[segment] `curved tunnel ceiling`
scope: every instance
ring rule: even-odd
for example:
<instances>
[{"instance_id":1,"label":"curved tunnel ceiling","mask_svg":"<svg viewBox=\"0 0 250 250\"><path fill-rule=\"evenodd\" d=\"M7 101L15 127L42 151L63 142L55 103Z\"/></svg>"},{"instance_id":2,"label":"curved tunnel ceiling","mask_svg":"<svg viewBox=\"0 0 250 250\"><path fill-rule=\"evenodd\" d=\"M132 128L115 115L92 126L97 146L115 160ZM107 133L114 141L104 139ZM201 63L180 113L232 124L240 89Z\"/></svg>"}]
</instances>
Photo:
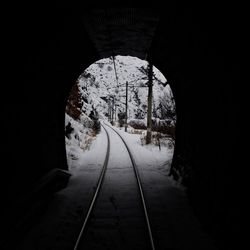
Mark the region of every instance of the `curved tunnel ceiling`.
<instances>
[{"instance_id":1,"label":"curved tunnel ceiling","mask_svg":"<svg viewBox=\"0 0 250 250\"><path fill-rule=\"evenodd\" d=\"M147 55L153 39L155 30L159 20L159 15L156 10L147 9L125 8L117 8L107 9L102 8L98 9L90 9L83 17L83 22L99 54L100 58L104 58L117 55L129 55L137 57L141 59L147 59Z\"/></svg>"}]
</instances>

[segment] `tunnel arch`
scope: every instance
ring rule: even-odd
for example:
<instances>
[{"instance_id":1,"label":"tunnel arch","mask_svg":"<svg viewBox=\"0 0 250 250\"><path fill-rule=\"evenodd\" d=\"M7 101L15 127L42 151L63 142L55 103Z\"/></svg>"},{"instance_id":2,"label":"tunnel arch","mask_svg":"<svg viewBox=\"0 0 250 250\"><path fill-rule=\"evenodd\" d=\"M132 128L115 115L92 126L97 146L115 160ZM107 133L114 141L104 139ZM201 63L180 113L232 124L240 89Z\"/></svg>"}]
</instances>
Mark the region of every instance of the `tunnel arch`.
<instances>
[{"instance_id":1,"label":"tunnel arch","mask_svg":"<svg viewBox=\"0 0 250 250\"><path fill-rule=\"evenodd\" d=\"M220 115L217 105L229 115L226 110L226 106L222 107L220 103L220 93L224 92L226 83L226 79L230 82L229 76L225 76L226 65L224 69L224 73L221 73L221 62L216 52L210 48L208 44L204 44L203 47L193 47L193 38L206 40L206 34L201 34L199 32L196 25L192 26L190 19L185 14L182 18L182 23L178 22L171 27L174 22L167 23L163 21L159 21L149 53L154 65L161 70L162 73L168 77L176 102L176 107L178 118L176 130L176 142L171 174L178 180L180 175L185 176L184 183L188 188L189 197L198 217L208 226L209 230L213 231L211 222L207 217L214 215L219 216L222 212L222 205L223 201L220 196L224 191L224 186L219 184L219 180L224 168L219 168L218 165L225 166L223 162L228 161L221 156L217 160L213 157L206 161L204 160L210 147L214 147L213 143L209 142L206 146L204 141L209 141L211 137L215 137L219 138L220 144L214 148L218 152L222 151L220 145L224 145L223 140L228 141L226 134L218 131L209 127L209 116L213 116L221 124L225 123ZM210 96L206 91L206 87L213 81L216 81L221 90L212 94L217 101L213 103L210 102ZM209 210L210 204L214 204L214 210ZM126 50L120 52L121 55L127 55ZM112 51L109 51L107 55L112 56ZM130 50L130 55L136 55ZM208 69L213 68L213 73ZM196 37L198 33L201 37ZM228 148L228 144L223 151ZM185 23L183 20L189 20ZM208 132L206 135L204 129ZM212 165L212 171L209 170ZM218 193L214 190L220 190ZM140 59L144 59L143 55ZM215 179L214 174L217 176ZM222 220L219 221L223 224Z\"/></svg>"}]
</instances>

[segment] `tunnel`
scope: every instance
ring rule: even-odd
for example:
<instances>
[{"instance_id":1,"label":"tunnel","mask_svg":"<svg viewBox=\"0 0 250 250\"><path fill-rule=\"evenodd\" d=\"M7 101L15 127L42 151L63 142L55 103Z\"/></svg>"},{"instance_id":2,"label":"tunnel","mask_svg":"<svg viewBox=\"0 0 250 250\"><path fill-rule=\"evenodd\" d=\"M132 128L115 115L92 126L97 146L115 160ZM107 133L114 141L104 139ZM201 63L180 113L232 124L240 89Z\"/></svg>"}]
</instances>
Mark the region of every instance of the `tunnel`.
<instances>
[{"instance_id":1,"label":"tunnel","mask_svg":"<svg viewBox=\"0 0 250 250\"><path fill-rule=\"evenodd\" d=\"M133 56L152 62L167 78L175 98L177 117L174 155L169 175L185 187L188 200L203 229L214 241L218 249L236 249L240 245L239 206L240 201L237 188L236 169L239 163L236 146L234 141L239 129L237 119L238 104L234 100L235 85L240 81L240 49L239 8L231 4L222 5L188 4L179 5L168 2L157 7L109 6L98 5L94 6L81 4L58 3L44 6L32 5L11 7L8 13L6 35L7 40L4 48L7 53L5 63L8 68L6 80L2 86L2 152L1 189L1 224L4 229L3 246L20 241L28 230L39 221L56 192L67 187L70 176L68 169L65 146L65 109L70 90L83 70L96 61L116 55Z\"/></svg>"}]
</instances>

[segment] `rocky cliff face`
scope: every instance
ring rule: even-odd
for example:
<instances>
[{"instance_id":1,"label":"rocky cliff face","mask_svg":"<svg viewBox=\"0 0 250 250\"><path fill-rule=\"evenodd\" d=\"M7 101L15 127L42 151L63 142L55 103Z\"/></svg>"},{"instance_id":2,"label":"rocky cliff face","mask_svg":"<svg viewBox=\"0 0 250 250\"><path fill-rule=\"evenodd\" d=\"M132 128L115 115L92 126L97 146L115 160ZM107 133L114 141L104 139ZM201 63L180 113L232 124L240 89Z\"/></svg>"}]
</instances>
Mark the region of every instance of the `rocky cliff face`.
<instances>
[{"instance_id":1,"label":"rocky cliff face","mask_svg":"<svg viewBox=\"0 0 250 250\"><path fill-rule=\"evenodd\" d=\"M102 119L108 119L108 114L110 109L114 109L114 116L117 118L119 114L125 111L126 82L128 82L128 120L134 119L145 120L147 115L147 97L148 93L147 82L147 62L134 57L124 56L116 56L114 60L112 58L108 58L98 61L87 68L79 78L77 84L78 91L73 90L81 95L81 100L76 100L77 111L81 105L81 110L83 114L89 117L93 117L97 116ZM164 76L154 66L153 97L153 117L155 118L176 120L173 114L175 110L175 106L171 90Z\"/></svg>"}]
</instances>

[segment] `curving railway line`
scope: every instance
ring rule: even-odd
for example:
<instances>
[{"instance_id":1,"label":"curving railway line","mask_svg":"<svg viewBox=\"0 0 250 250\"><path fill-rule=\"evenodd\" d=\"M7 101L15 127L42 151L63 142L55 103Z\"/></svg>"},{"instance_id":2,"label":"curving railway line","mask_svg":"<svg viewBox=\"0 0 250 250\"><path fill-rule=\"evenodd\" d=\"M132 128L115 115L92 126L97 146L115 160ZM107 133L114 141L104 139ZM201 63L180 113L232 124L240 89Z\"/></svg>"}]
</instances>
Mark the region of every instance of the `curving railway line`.
<instances>
[{"instance_id":1,"label":"curving railway line","mask_svg":"<svg viewBox=\"0 0 250 250\"><path fill-rule=\"evenodd\" d=\"M106 155L100 176L91 202L88 210L86 214L78 237L73 250L90 249L155 249L150 223L139 174L137 168L134 158L130 149L126 142L119 132L106 123L101 123L102 127L106 132L108 143Z\"/></svg>"}]
</instances>

